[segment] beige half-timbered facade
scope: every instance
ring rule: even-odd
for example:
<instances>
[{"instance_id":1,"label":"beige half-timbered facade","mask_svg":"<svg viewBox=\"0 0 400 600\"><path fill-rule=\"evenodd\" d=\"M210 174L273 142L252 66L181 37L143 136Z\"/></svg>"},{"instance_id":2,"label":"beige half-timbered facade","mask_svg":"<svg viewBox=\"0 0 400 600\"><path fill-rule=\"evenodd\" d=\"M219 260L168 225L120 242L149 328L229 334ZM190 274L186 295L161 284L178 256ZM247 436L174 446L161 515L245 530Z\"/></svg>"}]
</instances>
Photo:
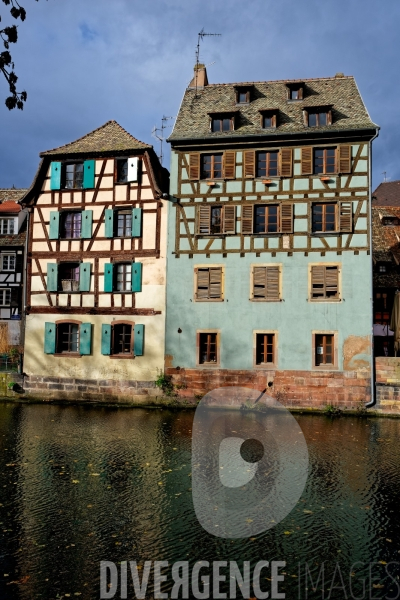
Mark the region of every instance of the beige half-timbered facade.
<instances>
[{"instance_id":1,"label":"beige half-timbered facade","mask_svg":"<svg viewBox=\"0 0 400 600\"><path fill-rule=\"evenodd\" d=\"M162 196L168 192L168 172L162 168L152 147L137 140L113 120L74 142L41 154L42 160L33 184L20 203L30 211L27 277L26 324L24 370L27 376L24 386L31 394L40 396L106 399L151 394L158 371L163 368L165 315L166 228L167 201Z\"/></svg>"}]
</instances>

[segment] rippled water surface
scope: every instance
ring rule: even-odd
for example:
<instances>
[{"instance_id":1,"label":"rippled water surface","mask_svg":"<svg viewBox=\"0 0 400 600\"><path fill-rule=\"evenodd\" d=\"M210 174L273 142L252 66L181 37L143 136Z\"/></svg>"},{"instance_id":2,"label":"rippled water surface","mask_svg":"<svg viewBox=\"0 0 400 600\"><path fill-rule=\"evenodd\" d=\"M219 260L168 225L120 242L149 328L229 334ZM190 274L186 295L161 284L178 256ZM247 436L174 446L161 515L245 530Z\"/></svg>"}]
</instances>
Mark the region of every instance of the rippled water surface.
<instances>
[{"instance_id":1,"label":"rippled water surface","mask_svg":"<svg viewBox=\"0 0 400 600\"><path fill-rule=\"evenodd\" d=\"M333 420L323 416L295 416L307 440L310 456L310 475L302 497L293 511L272 530L245 540L220 539L207 534L196 521L191 498L191 432L194 412L144 409L110 409L54 406L1 404L0 409L0 446L1 450L0 489L0 599L99 599L99 565L101 560L114 561L135 560L142 564L145 560L188 561L192 566L197 560L244 561L277 560L286 561L285 578L279 589L289 598L400 598L398 583L400 552L400 420L343 418ZM325 565L324 597L319 583L315 594L306 568L315 582L323 561ZM262 579L269 590L269 573L266 569Z\"/></svg>"}]
</instances>

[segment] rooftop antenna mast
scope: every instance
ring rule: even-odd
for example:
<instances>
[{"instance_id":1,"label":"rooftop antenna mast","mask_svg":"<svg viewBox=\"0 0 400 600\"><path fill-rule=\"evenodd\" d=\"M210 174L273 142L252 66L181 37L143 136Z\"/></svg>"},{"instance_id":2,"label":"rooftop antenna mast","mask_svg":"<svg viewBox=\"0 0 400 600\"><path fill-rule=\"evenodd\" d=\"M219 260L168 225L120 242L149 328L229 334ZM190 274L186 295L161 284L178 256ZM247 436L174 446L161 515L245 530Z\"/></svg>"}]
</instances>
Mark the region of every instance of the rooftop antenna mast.
<instances>
[{"instance_id":1,"label":"rooftop antenna mast","mask_svg":"<svg viewBox=\"0 0 400 600\"><path fill-rule=\"evenodd\" d=\"M163 162L163 142L165 141L164 132L166 128L171 126L166 124L168 120L174 119L176 117L164 116L162 118L162 123L161 128L156 128L158 127L154 126L152 132L152 136L160 141L160 153L158 156L160 160L161 166Z\"/></svg>"},{"instance_id":2,"label":"rooftop antenna mast","mask_svg":"<svg viewBox=\"0 0 400 600\"><path fill-rule=\"evenodd\" d=\"M215 33L208 33L204 32L204 27L198 34L198 41L196 49L196 56L195 77L195 95L197 98L198 82L198 70L199 66L200 48L200 43L203 39L205 37L219 37L223 34Z\"/></svg>"},{"instance_id":3,"label":"rooftop antenna mast","mask_svg":"<svg viewBox=\"0 0 400 600\"><path fill-rule=\"evenodd\" d=\"M382 174L384 175L384 181L386 184L387 180L387 176L386 178L387 173L385 170Z\"/></svg>"}]
</instances>

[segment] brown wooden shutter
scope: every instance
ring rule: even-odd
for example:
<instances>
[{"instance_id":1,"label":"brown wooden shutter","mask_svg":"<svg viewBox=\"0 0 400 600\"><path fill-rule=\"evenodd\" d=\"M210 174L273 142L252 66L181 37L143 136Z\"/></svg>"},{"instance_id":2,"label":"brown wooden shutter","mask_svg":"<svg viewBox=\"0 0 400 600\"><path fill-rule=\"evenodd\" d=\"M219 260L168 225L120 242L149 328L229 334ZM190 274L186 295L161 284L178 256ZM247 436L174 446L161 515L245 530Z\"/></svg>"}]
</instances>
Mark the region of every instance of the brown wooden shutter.
<instances>
[{"instance_id":1,"label":"brown wooden shutter","mask_svg":"<svg viewBox=\"0 0 400 600\"><path fill-rule=\"evenodd\" d=\"M200 178L200 154L198 153L193 153L189 155L189 179L194 180L199 180Z\"/></svg>"},{"instance_id":2,"label":"brown wooden shutter","mask_svg":"<svg viewBox=\"0 0 400 600\"><path fill-rule=\"evenodd\" d=\"M343 201L339 203L339 231L344 232L352 232L352 201Z\"/></svg>"},{"instance_id":3,"label":"brown wooden shutter","mask_svg":"<svg viewBox=\"0 0 400 600\"><path fill-rule=\"evenodd\" d=\"M338 296L338 266L329 266L325 268L325 295L328 297L333 297Z\"/></svg>"},{"instance_id":4,"label":"brown wooden shutter","mask_svg":"<svg viewBox=\"0 0 400 600\"><path fill-rule=\"evenodd\" d=\"M209 298L209 268L197 268L196 271L197 278L196 281L196 299L202 300Z\"/></svg>"},{"instance_id":5,"label":"brown wooden shutter","mask_svg":"<svg viewBox=\"0 0 400 600\"><path fill-rule=\"evenodd\" d=\"M281 204L280 209L280 233L293 233L293 204Z\"/></svg>"},{"instance_id":6,"label":"brown wooden shutter","mask_svg":"<svg viewBox=\"0 0 400 600\"><path fill-rule=\"evenodd\" d=\"M209 298L212 299L222 299L222 268L221 267L217 268L209 268L210 273L210 277Z\"/></svg>"},{"instance_id":7,"label":"brown wooden shutter","mask_svg":"<svg viewBox=\"0 0 400 600\"><path fill-rule=\"evenodd\" d=\"M303 87L300 87L298 90L298 99L301 100L303 99Z\"/></svg>"},{"instance_id":8,"label":"brown wooden shutter","mask_svg":"<svg viewBox=\"0 0 400 600\"><path fill-rule=\"evenodd\" d=\"M285 177L292 177L292 171L293 153L291 148L284 148L280 150L279 159L279 172L280 176Z\"/></svg>"},{"instance_id":9,"label":"brown wooden shutter","mask_svg":"<svg viewBox=\"0 0 400 600\"><path fill-rule=\"evenodd\" d=\"M311 147L303 147L301 150L301 174L304 175L313 174L313 148Z\"/></svg>"},{"instance_id":10,"label":"brown wooden shutter","mask_svg":"<svg viewBox=\"0 0 400 600\"><path fill-rule=\"evenodd\" d=\"M308 127L309 123L309 117L308 110L303 110L303 123L305 127Z\"/></svg>"},{"instance_id":11,"label":"brown wooden shutter","mask_svg":"<svg viewBox=\"0 0 400 600\"><path fill-rule=\"evenodd\" d=\"M325 266L311 266L311 298L321 298L325 297Z\"/></svg>"},{"instance_id":12,"label":"brown wooden shutter","mask_svg":"<svg viewBox=\"0 0 400 600\"><path fill-rule=\"evenodd\" d=\"M277 266L267 266L266 269L266 299L272 301L276 301L280 300L279 287L279 280L280 268Z\"/></svg>"},{"instance_id":13,"label":"brown wooden shutter","mask_svg":"<svg viewBox=\"0 0 400 600\"><path fill-rule=\"evenodd\" d=\"M267 288L266 285L267 281L266 280L266 267L253 267L253 298L258 299L266 299Z\"/></svg>"},{"instance_id":14,"label":"brown wooden shutter","mask_svg":"<svg viewBox=\"0 0 400 600\"><path fill-rule=\"evenodd\" d=\"M328 125L332 125L332 110L328 110L327 113L327 123Z\"/></svg>"},{"instance_id":15,"label":"brown wooden shutter","mask_svg":"<svg viewBox=\"0 0 400 600\"><path fill-rule=\"evenodd\" d=\"M223 233L230 234L236 234L236 206L227 205L223 207Z\"/></svg>"},{"instance_id":16,"label":"brown wooden shutter","mask_svg":"<svg viewBox=\"0 0 400 600\"><path fill-rule=\"evenodd\" d=\"M254 178L255 176L255 169L256 155L254 150L247 150L249 151L244 151L243 156L244 154L244 176L247 178Z\"/></svg>"},{"instance_id":17,"label":"brown wooden shutter","mask_svg":"<svg viewBox=\"0 0 400 600\"><path fill-rule=\"evenodd\" d=\"M254 209L253 205L242 206L241 228L242 234L253 234L253 215Z\"/></svg>"},{"instance_id":18,"label":"brown wooden shutter","mask_svg":"<svg viewBox=\"0 0 400 600\"><path fill-rule=\"evenodd\" d=\"M236 174L235 172L236 170L236 152L234 151L226 151L224 154L224 178L229 179L234 179Z\"/></svg>"},{"instance_id":19,"label":"brown wooden shutter","mask_svg":"<svg viewBox=\"0 0 400 600\"><path fill-rule=\"evenodd\" d=\"M338 147L338 173L351 173L351 145L342 145Z\"/></svg>"},{"instance_id":20,"label":"brown wooden shutter","mask_svg":"<svg viewBox=\"0 0 400 600\"><path fill-rule=\"evenodd\" d=\"M205 204L199 206L198 211L198 233L204 235L210 234L210 225L211 209L210 205Z\"/></svg>"}]
</instances>

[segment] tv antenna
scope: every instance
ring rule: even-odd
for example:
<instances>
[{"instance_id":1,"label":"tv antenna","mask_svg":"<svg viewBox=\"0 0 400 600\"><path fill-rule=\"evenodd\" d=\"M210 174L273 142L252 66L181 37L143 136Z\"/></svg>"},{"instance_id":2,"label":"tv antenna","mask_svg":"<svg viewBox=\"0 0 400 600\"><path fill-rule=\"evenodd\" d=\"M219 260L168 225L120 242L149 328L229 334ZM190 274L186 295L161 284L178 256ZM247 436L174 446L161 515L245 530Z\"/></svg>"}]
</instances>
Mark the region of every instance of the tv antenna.
<instances>
[{"instance_id":1,"label":"tv antenna","mask_svg":"<svg viewBox=\"0 0 400 600\"><path fill-rule=\"evenodd\" d=\"M387 173L385 170L382 174L384 175L384 181L386 184L387 180L387 175L386 177Z\"/></svg>"},{"instance_id":2,"label":"tv antenna","mask_svg":"<svg viewBox=\"0 0 400 600\"><path fill-rule=\"evenodd\" d=\"M166 128L171 127L171 126L166 124L168 120L172 120L176 117L164 116L163 116L161 120L162 120L161 128L156 128L158 127L154 126L152 132L152 136L160 141L160 153L158 156L161 164L162 166L163 160L163 142L165 141L164 132Z\"/></svg>"},{"instance_id":3,"label":"tv antenna","mask_svg":"<svg viewBox=\"0 0 400 600\"><path fill-rule=\"evenodd\" d=\"M197 96L198 82L198 70L199 66L200 48L200 42L203 41L204 37L219 37L223 34L215 33L208 33L204 32L204 27L198 34L198 41L196 49L196 56L195 77L195 96Z\"/></svg>"}]
</instances>

